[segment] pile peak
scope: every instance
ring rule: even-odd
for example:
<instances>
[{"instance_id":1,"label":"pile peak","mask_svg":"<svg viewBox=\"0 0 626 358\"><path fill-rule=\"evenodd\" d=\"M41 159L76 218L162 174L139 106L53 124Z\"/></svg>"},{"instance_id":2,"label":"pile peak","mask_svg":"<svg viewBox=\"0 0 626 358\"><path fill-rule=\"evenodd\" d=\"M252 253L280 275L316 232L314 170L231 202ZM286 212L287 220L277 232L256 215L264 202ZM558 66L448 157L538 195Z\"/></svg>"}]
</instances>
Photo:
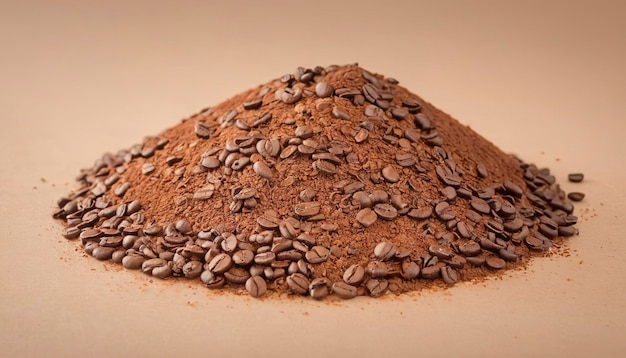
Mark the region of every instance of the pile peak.
<instances>
[{"instance_id":1,"label":"pile peak","mask_svg":"<svg viewBox=\"0 0 626 358\"><path fill-rule=\"evenodd\" d=\"M331 293L341 298L411 291L435 284L448 285L524 265L532 256L549 251L553 243L577 233L572 206L547 169L541 169L506 154L467 127L401 86L397 80L377 75L356 65L302 68L190 116L177 125L126 150L106 154L78 176L79 189L59 201L54 217L65 221L64 237L72 239L80 238L85 251L99 259L114 261L160 278L179 276L201 280L208 288L231 287L257 297L269 290L322 298Z\"/></svg>"}]
</instances>

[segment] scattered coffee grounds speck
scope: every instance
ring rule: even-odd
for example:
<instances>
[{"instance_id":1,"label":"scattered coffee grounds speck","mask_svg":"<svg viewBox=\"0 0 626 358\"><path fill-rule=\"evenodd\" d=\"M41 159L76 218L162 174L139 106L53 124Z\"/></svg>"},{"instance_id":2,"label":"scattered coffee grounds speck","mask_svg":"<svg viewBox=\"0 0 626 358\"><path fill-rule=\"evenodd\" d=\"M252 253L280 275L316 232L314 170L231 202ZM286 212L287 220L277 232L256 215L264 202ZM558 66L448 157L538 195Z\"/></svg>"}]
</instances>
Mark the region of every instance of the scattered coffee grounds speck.
<instances>
[{"instance_id":1,"label":"scattered coffee grounds speck","mask_svg":"<svg viewBox=\"0 0 626 358\"><path fill-rule=\"evenodd\" d=\"M262 298L267 293L287 293L321 299L329 295L345 299L363 295L375 297L484 278L508 270L524 267L532 257L557 252L565 237L578 234L572 201L583 199L582 193L563 193L550 171L506 154L471 130L390 79L367 71L355 65L304 68L244 92L216 106L204 109L155 137L147 137L143 142L114 153L107 153L77 176L78 188L59 200L53 217L64 222L63 236L69 240L79 240L85 252L99 260L108 260L158 278L185 277L213 289L224 288ZM582 181L582 174L570 174L569 181Z\"/></svg>"}]
</instances>

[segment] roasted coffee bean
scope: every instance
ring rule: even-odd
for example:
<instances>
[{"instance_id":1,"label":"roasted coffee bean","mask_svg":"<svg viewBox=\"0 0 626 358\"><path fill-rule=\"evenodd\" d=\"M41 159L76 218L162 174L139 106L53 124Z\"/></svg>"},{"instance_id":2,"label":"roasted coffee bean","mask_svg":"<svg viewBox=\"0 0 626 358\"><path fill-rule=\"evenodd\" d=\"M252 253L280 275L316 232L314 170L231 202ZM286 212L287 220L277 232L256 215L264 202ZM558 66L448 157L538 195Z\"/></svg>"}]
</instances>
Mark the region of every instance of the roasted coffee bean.
<instances>
[{"instance_id":1,"label":"roasted coffee bean","mask_svg":"<svg viewBox=\"0 0 626 358\"><path fill-rule=\"evenodd\" d=\"M320 212L321 207L319 202L313 201L308 201L310 202L305 202L299 203L295 205L294 210L295 214L300 216L307 217L313 216L319 214Z\"/></svg>"},{"instance_id":2,"label":"roasted coffee bean","mask_svg":"<svg viewBox=\"0 0 626 358\"><path fill-rule=\"evenodd\" d=\"M376 279L370 279L365 284L367 291L371 297L379 297L383 295L387 292L389 285L388 281L383 279L380 280Z\"/></svg>"},{"instance_id":3,"label":"roasted coffee bean","mask_svg":"<svg viewBox=\"0 0 626 358\"><path fill-rule=\"evenodd\" d=\"M458 274L454 269L449 266L444 266L446 267L441 268L441 275L444 282L448 284L453 284L457 282L458 280Z\"/></svg>"},{"instance_id":4,"label":"roasted coffee bean","mask_svg":"<svg viewBox=\"0 0 626 358\"><path fill-rule=\"evenodd\" d=\"M349 120L350 119L350 115L342 109L338 107L333 107L332 112L331 112L334 117L345 120Z\"/></svg>"},{"instance_id":5,"label":"roasted coffee bean","mask_svg":"<svg viewBox=\"0 0 626 358\"><path fill-rule=\"evenodd\" d=\"M323 277L319 277L312 280L309 286L309 289L311 297L318 300L325 298L329 293L329 282L327 278Z\"/></svg>"},{"instance_id":6,"label":"roasted coffee bean","mask_svg":"<svg viewBox=\"0 0 626 358\"><path fill-rule=\"evenodd\" d=\"M431 255L436 256L441 259L448 259L452 257L452 254L449 249L445 247L442 245L430 245L428 250Z\"/></svg>"},{"instance_id":7,"label":"roasted coffee bean","mask_svg":"<svg viewBox=\"0 0 626 358\"><path fill-rule=\"evenodd\" d=\"M244 284L251 277L250 273L246 269L239 267L231 267L228 271L223 274L225 279L228 283L235 284Z\"/></svg>"},{"instance_id":8,"label":"roasted coffee bean","mask_svg":"<svg viewBox=\"0 0 626 358\"><path fill-rule=\"evenodd\" d=\"M418 264L412 261L404 261L401 267L402 271L401 275L403 279L408 280L414 279L418 277L420 273L420 268Z\"/></svg>"},{"instance_id":9,"label":"roasted coffee bean","mask_svg":"<svg viewBox=\"0 0 626 358\"><path fill-rule=\"evenodd\" d=\"M314 200L317 194L315 190L311 188L306 188L300 192L299 195L300 199L305 202L310 202Z\"/></svg>"},{"instance_id":10,"label":"roasted coffee bean","mask_svg":"<svg viewBox=\"0 0 626 358\"><path fill-rule=\"evenodd\" d=\"M269 265L276 260L276 255L274 252L268 251L269 252L258 253L255 255L254 260L255 263L261 265Z\"/></svg>"},{"instance_id":11,"label":"roasted coffee bean","mask_svg":"<svg viewBox=\"0 0 626 358\"><path fill-rule=\"evenodd\" d=\"M254 100L241 103L245 110L252 110L260 108L262 105L263 104L262 99L256 99Z\"/></svg>"},{"instance_id":12,"label":"roasted coffee bean","mask_svg":"<svg viewBox=\"0 0 626 358\"><path fill-rule=\"evenodd\" d=\"M582 173L570 173L572 174L568 174L568 179L571 183L572 182L578 183L583 181L584 179L584 174Z\"/></svg>"},{"instance_id":13,"label":"roasted coffee bean","mask_svg":"<svg viewBox=\"0 0 626 358\"><path fill-rule=\"evenodd\" d=\"M295 273L287 277L286 281L288 285L292 292L296 294L304 295L308 294L310 282L303 274L299 273Z\"/></svg>"},{"instance_id":14,"label":"roasted coffee bean","mask_svg":"<svg viewBox=\"0 0 626 358\"><path fill-rule=\"evenodd\" d=\"M431 279L431 280L439 278L441 274L441 270L440 267L436 266L426 266L428 267L424 267L421 271L421 277L427 279Z\"/></svg>"},{"instance_id":15,"label":"roasted coffee bean","mask_svg":"<svg viewBox=\"0 0 626 358\"><path fill-rule=\"evenodd\" d=\"M400 177L400 176L397 170L391 166L387 166L382 169L382 175L385 180L391 183L395 183L399 181Z\"/></svg>"},{"instance_id":16,"label":"roasted coffee bean","mask_svg":"<svg viewBox=\"0 0 626 358\"><path fill-rule=\"evenodd\" d=\"M444 201L442 201L436 205L434 210L437 215L441 220L446 221L453 220L456 216L456 215L448 203Z\"/></svg>"},{"instance_id":17,"label":"roasted coffee bean","mask_svg":"<svg viewBox=\"0 0 626 358\"><path fill-rule=\"evenodd\" d=\"M389 200L389 196L385 191L381 190L374 190L369 195L370 201L371 199L372 204L384 203L388 201Z\"/></svg>"},{"instance_id":18,"label":"roasted coffee bean","mask_svg":"<svg viewBox=\"0 0 626 358\"><path fill-rule=\"evenodd\" d=\"M375 278L379 278L384 277L388 274L388 269L387 265L383 262L379 261L372 261L367 264L366 270L370 277Z\"/></svg>"},{"instance_id":19,"label":"roasted coffee bean","mask_svg":"<svg viewBox=\"0 0 626 358\"><path fill-rule=\"evenodd\" d=\"M223 276L219 276L210 271L206 270L204 271L203 271L200 277L201 280L207 287L212 289L219 288L223 287L226 281L225 280Z\"/></svg>"},{"instance_id":20,"label":"roasted coffee bean","mask_svg":"<svg viewBox=\"0 0 626 358\"><path fill-rule=\"evenodd\" d=\"M97 246L99 247L95 247L91 254L93 256L97 259L100 260L108 260L112 258L112 253L116 250L115 247L109 247Z\"/></svg>"},{"instance_id":21,"label":"roasted coffee bean","mask_svg":"<svg viewBox=\"0 0 626 358\"><path fill-rule=\"evenodd\" d=\"M459 246L459 249L463 255L468 256L474 256L478 255L482 251L481 247L482 246L477 243L473 241L469 241Z\"/></svg>"},{"instance_id":22,"label":"roasted coffee bean","mask_svg":"<svg viewBox=\"0 0 626 358\"><path fill-rule=\"evenodd\" d=\"M356 216L356 220L362 225L365 227L368 227L372 225L377 219L377 214L371 209L366 207L358 212Z\"/></svg>"},{"instance_id":23,"label":"roasted coffee bean","mask_svg":"<svg viewBox=\"0 0 626 358\"><path fill-rule=\"evenodd\" d=\"M253 164L253 169L256 174L263 178L268 179L272 179L273 175L273 174L271 170L268 166L267 164L262 161L257 161L257 162Z\"/></svg>"},{"instance_id":24,"label":"roasted coffee bean","mask_svg":"<svg viewBox=\"0 0 626 358\"><path fill-rule=\"evenodd\" d=\"M189 261L183 266L182 271L185 277L189 279L193 279L199 277L201 274L203 270L203 266L201 262L199 261Z\"/></svg>"},{"instance_id":25,"label":"roasted coffee bean","mask_svg":"<svg viewBox=\"0 0 626 358\"><path fill-rule=\"evenodd\" d=\"M423 220L428 218L432 216L433 210L431 207L422 207L424 208L414 209L411 210L406 214L410 217L416 219Z\"/></svg>"},{"instance_id":26,"label":"roasted coffee bean","mask_svg":"<svg viewBox=\"0 0 626 358\"><path fill-rule=\"evenodd\" d=\"M203 121L198 121L195 126L195 131L196 135L200 138L206 139L210 137L211 131L209 124Z\"/></svg>"},{"instance_id":27,"label":"roasted coffee bean","mask_svg":"<svg viewBox=\"0 0 626 358\"><path fill-rule=\"evenodd\" d=\"M350 299L356 297L357 293L357 288L344 282L340 281L338 282L333 283L332 288L332 292L338 297L344 299Z\"/></svg>"},{"instance_id":28,"label":"roasted coffee bean","mask_svg":"<svg viewBox=\"0 0 626 358\"><path fill-rule=\"evenodd\" d=\"M245 284L245 287L250 296L257 298L261 296L266 293L267 289L267 284L263 278L258 275L255 275L249 278L248 278Z\"/></svg>"},{"instance_id":29,"label":"roasted coffee bean","mask_svg":"<svg viewBox=\"0 0 626 358\"><path fill-rule=\"evenodd\" d=\"M498 257L492 256L490 256L486 258L485 263L487 267L491 269L498 270L503 268L507 265L506 264L504 260Z\"/></svg>"},{"instance_id":30,"label":"roasted coffee bean","mask_svg":"<svg viewBox=\"0 0 626 358\"><path fill-rule=\"evenodd\" d=\"M209 264L208 269L215 274L222 274L230 268L232 264L232 260L230 256L226 254L222 253L217 255L211 260Z\"/></svg>"},{"instance_id":31,"label":"roasted coffee bean","mask_svg":"<svg viewBox=\"0 0 626 358\"><path fill-rule=\"evenodd\" d=\"M344 282L350 285L356 285L360 284L363 280L365 276L365 269L360 265L350 265L350 267L344 271L343 278Z\"/></svg>"},{"instance_id":32,"label":"roasted coffee bean","mask_svg":"<svg viewBox=\"0 0 626 358\"><path fill-rule=\"evenodd\" d=\"M317 159L313 164L314 168L323 173L328 174L335 174L337 173L337 169L335 165L335 164L325 160Z\"/></svg>"},{"instance_id":33,"label":"roasted coffee bean","mask_svg":"<svg viewBox=\"0 0 626 358\"><path fill-rule=\"evenodd\" d=\"M315 92L318 97L322 98L329 97L333 95L334 89L330 84L324 81L317 83L315 87Z\"/></svg>"},{"instance_id":34,"label":"roasted coffee bean","mask_svg":"<svg viewBox=\"0 0 626 358\"><path fill-rule=\"evenodd\" d=\"M330 254L330 250L322 246L314 246L305 255L306 260L310 263L315 264L321 263L326 261L328 258Z\"/></svg>"},{"instance_id":35,"label":"roasted coffee bean","mask_svg":"<svg viewBox=\"0 0 626 358\"><path fill-rule=\"evenodd\" d=\"M379 260L384 261L391 259L396 254L397 248L395 245L389 242L382 242L378 244L377 244L374 249L374 256L379 259Z\"/></svg>"},{"instance_id":36,"label":"roasted coffee bean","mask_svg":"<svg viewBox=\"0 0 626 358\"><path fill-rule=\"evenodd\" d=\"M581 201L584 199L585 195L584 193L578 192L570 192L569 194L568 192L567 198L571 200L576 202Z\"/></svg>"},{"instance_id":37,"label":"roasted coffee bean","mask_svg":"<svg viewBox=\"0 0 626 358\"><path fill-rule=\"evenodd\" d=\"M488 175L488 171L485 165L481 163L479 163L476 165L476 169L477 175L479 178L486 178Z\"/></svg>"},{"instance_id":38,"label":"roasted coffee bean","mask_svg":"<svg viewBox=\"0 0 626 358\"><path fill-rule=\"evenodd\" d=\"M398 212L396 208L391 205L387 204L381 204L376 204L374 207L374 212L382 219L387 220L391 220L395 219L398 215Z\"/></svg>"}]
</instances>

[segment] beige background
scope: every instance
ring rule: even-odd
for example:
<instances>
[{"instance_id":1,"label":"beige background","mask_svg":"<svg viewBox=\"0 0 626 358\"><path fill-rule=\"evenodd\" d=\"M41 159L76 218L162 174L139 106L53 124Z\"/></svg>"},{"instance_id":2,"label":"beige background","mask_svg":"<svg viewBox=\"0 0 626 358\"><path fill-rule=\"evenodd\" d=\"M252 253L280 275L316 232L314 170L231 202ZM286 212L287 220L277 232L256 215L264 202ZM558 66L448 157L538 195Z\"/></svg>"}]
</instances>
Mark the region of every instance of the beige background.
<instances>
[{"instance_id":1,"label":"beige background","mask_svg":"<svg viewBox=\"0 0 626 358\"><path fill-rule=\"evenodd\" d=\"M84 1L0 2L0 270L0 349L5 357L162 356L201 354L205 356L353 356L358 352L364 356L591 356L616 357L626 355L626 316L624 267L626 243L623 233L626 194L625 145L626 51L625 1L389 1L252 1L214 2L172 1ZM505 150L542 166L549 166L567 190L583 190L588 196L578 207L581 235L571 240L572 256L536 260L528 270L480 285L460 284L449 290L379 300L362 299L330 304L309 300L261 301L210 292L196 283L153 281L140 273L121 270L74 252L75 244L60 237L61 227L50 218L55 200L69 190L80 167L90 166L102 152L127 147L176 124L179 119L205 106L215 104L243 90L304 66L353 63L400 80L402 84L464 122ZM586 181L577 186L566 181L567 172L584 171Z\"/></svg>"}]
</instances>

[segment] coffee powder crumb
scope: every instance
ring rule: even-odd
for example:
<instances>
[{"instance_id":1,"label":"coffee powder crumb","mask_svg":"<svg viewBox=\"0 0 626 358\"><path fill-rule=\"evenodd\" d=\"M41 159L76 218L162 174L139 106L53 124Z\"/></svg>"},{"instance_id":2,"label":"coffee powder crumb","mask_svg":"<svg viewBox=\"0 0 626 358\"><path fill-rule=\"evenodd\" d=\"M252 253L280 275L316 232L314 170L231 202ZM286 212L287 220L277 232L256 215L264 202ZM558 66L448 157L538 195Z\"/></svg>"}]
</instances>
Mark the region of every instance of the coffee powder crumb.
<instances>
[{"instance_id":1,"label":"coffee powder crumb","mask_svg":"<svg viewBox=\"0 0 626 358\"><path fill-rule=\"evenodd\" d=\"M445 288L461 281L476 282L508 270L523 269L532 257L564 253L564 238L578 234L572 199L582 199L582 192L567 196L548 169L538 167L506 154L470 129L399 85L398 81L368 72L357 65L304 68L244 92L216 106L205 108L155 137L146 137L142 142L115 153L107 153L77 176L78 188L59 200L53 217L64 222L63 236L69 240L79 239L85 253L161 279L181 276L212 289L229 289L232 293L263 297L267 292L283 298L285 294L309 296L319 300L331 295L345 299L363 295L375 297L433 287ZM570 181L582 181L582 174L572 174Z\"/></svg>"}]
</instances>

